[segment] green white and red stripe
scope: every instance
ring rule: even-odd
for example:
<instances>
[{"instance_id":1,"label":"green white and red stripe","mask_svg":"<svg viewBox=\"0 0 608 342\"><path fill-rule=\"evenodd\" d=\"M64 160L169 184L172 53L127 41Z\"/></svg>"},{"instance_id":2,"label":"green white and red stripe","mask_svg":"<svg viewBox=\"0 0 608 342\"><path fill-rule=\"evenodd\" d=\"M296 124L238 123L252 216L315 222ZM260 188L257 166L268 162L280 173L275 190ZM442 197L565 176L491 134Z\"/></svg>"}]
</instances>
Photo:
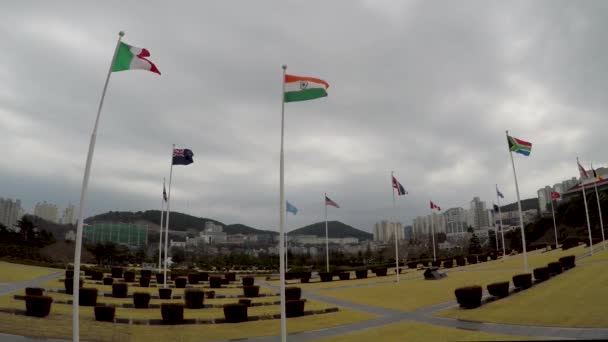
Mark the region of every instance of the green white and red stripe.
<instances>
[{"instance_id":1,"label":"green white and red stripe","mask_svg":"<svg viewBox=\"0 0 608 342\"><path fill-rule=\"evenodd\" d=\"M316 78L291 75L286 74L284 82L284 101L288 102L305 101L327 96L327 89L329 85L326 81Z\"/></svg>"},{"instance_id":2,"label":"green white and red stripe","mask_svg":"<svg viewBox=\"0 0 608 342\"><path fill-rule=\"evenodd\" d=\"M113 72L128 70L140 69L150 71L160 75L160 72L154 63L153 63L146 58L150 56L148 49L131 46L123 42L120 42L112 67Z\"/></svg>"}]
</instances>

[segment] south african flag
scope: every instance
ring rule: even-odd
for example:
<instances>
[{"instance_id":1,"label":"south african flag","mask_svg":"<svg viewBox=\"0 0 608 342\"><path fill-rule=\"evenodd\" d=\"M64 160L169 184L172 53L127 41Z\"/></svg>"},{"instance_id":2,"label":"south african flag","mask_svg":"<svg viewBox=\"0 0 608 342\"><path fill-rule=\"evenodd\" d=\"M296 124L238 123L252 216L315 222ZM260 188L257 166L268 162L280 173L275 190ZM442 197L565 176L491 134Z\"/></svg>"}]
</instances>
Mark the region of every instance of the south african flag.
<instances>
[{"instance_id":1,"label":"south african flag","mask_svg":"<svg viewBox=\"0 0 608 342\"><path fill-rule=\"evenodd\" d=\"M529 156L531 151L532 145L530 142L528 142L515 138L511 136L507 136L509 150L526 156Z\"/></svg>"}]
</instances>

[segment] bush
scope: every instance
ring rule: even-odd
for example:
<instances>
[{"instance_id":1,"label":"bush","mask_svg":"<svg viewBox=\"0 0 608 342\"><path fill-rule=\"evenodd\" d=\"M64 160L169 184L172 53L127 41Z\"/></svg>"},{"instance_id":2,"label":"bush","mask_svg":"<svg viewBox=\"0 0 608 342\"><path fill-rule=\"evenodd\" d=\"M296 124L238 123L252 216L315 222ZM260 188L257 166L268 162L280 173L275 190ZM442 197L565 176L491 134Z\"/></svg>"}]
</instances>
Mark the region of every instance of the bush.
<instances>
[{"instance_id":1,"label":"bush","mask_svg":"<svg viewBox=\"0 0 608 342\"><path fill-rule=\"evenodd\" d=\"M362 279L367 278L368 274L368 270L366 269L362 269L364 270L356 270L355 273L357 279Z\"/></svg>"},{"instance_id":2,"label":"bush","mask_svg":"<svg viewBox=\"0 0 608 342\"><path fill-rule=\"evenodd\" d=\"M432 261L432 266L439 267L441 267L441 261L435 260L437 261Z\"/></svg>"},{"instance_id":3,"label":"bush","mask_svg":"<svg viewBox=\"0 0 608 342\"><path fill-rule=\"evenodd\" d=\"M206 293L205 291L206 297L206 298L210 299L214 299L215 297L215 291L207 291Z\"/></svg>"},{"instance_id":4,"label":"bush","mask_svg":"<svg viewBox=\"0 0 608 342\"><path fill-rule=\"evenodd\" d=\"M209 277L209 281L211 289L212 288L221 288L222 282L221 284L221 279L222 278L213 276L214 277Z\"/></svg>"},{"instance_id":5,"label":"bush","mask_svg":"<svg viewBox=\"0 0 608 342\"><path fill-rule=\"evenodd\" d=\"M244 296L249 298L258 297L259 295L259 286L243 286L243 290Z\"/></svg>"},{"instance_id":6,"label":"bush","mask_svg":"<svg viewBox=\"0 0 608 342\"><path fill-rule=\"evenodd\" d=\"M553 275L559 274L562 273L562 267L560 262L552 262L547 265L547 269L548 268L550 274Z\"/></svg>"},{"instance_id":7,"label":"bush","mask_svg":"<svg viewBox=\"0 0 608 342\"><path fill-rule=\"evenodd\" d=\"M148 277L140 277L139 280L140 287L149 287L150 282L150 278Z\"/></svg>"},{"instance_id":8,"label":"bush","mask_svg":"<svg viewBox=\"0 0 608 342\"><path fill-rule=\"evenodd\" d=\"M161 312L162 320L164 324L183 324L184 305L177 303L161 303Z\"/></svg>"},{"instance_id":9,"label":"bush","mask_svg":"<svg viewBox=\"0 0 608 342\"><path fill-rule=\"evenodd\" d=\"M189 284L193 284L194 285L199 283L199 274L197 273L191 273L187 275L188 282Z\"/></svg>"},{"instance_id":10,"label":"bush","mask_svg":"<svg viewBox=\"0 0 608 342\"><path fill-rule=\"evenodd\" d=\"M44 292L44 289L42 288L27 287L25 290L26 295L35 296L43 296Z\"/></svg>"},{"instance_id":11,"label":"bush","mask_svg":"<svg viewBox=\"0 0 608 342\"><path fill-rule=\"evenodd\" d=\"M112 278L122 278L123 270L121 267L113 267L112 266L111 271Z\"/></svg>"},{"instance_id":12,"label":"bush","mask_svg":"<svg viewBox=\"0 0 608 342\"><path fill-rule=\"evenodd\" d=\"M301 284L302 283L309 283L310 279L311 278L303 277L300 279Z\"/></svg>"},{"instance_id":13,"label":"bush","mask_svg":"<svg viewBox=\"0 0 608 342\"><path fill-rule=\"evenodd\" d=\"M204 301L204 293L202 290L198 289L186 289L184 293L185 305L186 308L191 309L200 309L204 307L203 305Z\"/></svg>"},{"instance_id":14,"label":"bush","mask_svg":"<svg viewBox=\"0 0 608 342\"><path fill-rule=\"evenodd\" d=\"M453 266L453 261L451 260L447 260L443 262L444 269L445 268L452 268Z\"/></svg>"},{"instance_id":15,"label":"bush","mask_svg":"<svg viewBox=\"0 0 608 342\"><path fill-rule=\"evenodd\" d=\"M157 273L156 276L157 284L164 284L164 274L162 273Z\"/></svg>"},{"instance_id":16,"label":"bush","mask_svg":"<svg viewBox=\"0 0 608 342\"><path fill-rule=\"evenodd\" d=\"M322 282L329 282L333 280L333 273L329 272L320 272L319 275L321 279Z\"/></svg>"},{"instance_id":17,"label":"bush","mask_svg":"<svg viewBox=\"0 0 608 342\"><path fill-rule=\"evenodd\" d=\"M199 272L199 281L208 281L209 277L209 274L206 272Z\"/></svg>"},{"instance_id":18,"label":"bush","mask_svg":"<svg viewBox=\"0 0 608 342\"><path fill-rule=\"evenodd\" d=\"M457 266L465 266L466 264L466 259L463 257L458 257L457 256L456 261Z\"/></svg>"},{"instance_id":19,"label":"bush","mask_svg":"<svg viewBox=\"0 0 608 342\"><path fill-rule=\"evenodd\" d=\"M300 278L311 278L312 276L312 272L308 271L303 271L301 272L300 273Z\"/></svg>"},{"instance_id":20,"label":"bush","mask_svg":"<svg viewBox=\"0 0 608 342\"><path fill-rule=\"evenodd\" d=\"M133 302L134 308L141 309L147 309L149 306L150 299L151 297L149 293L145 292L136 292L134 293L133 294Z\"/></svg>"},{"instance_id":21,"label":"bush","mask_svg":"<svg viewBox=\"0 0 608 342\"><path fill-rule=\"evenodd\" d=\"M51 297L47 296L25 295L26 309L26 315L36 317L45 317L49 315L53 299Z\"/></svg>"},{"instance_id":22,"label":"bush","mask_svg":"<svg viewBox=\"0 0 608 342\"><path fill-rule=\"evenodd\" d=\"M114 283L112 286L112 297L117 298L127 298L128 289L128 285L125 283Z\"/></svg>"},{"instance_id":23,"label":"bush","mask_svg":"<svg viewBox=\"0 0 608 342\"><path fill-rule=\"evenodd\" d=\"M468 287L463 287L455 289L455 294L457 301L460 305L460 307L467 309L476 308L481 305L482 294L482 290L481 286L466 286Z\"/></svg>"},{"instance_id":24,"label":"bush","mask_svg":"<svg viewBox=\"0 0 608 342\"><path fill-rule=\"evenodd\" d=\"M100 281L102 280L104 275L102 271L91 271L91 280L96 281Z\"/></svg>"},{"instance_id":25,"label":"bush","mask_svg":"<svg viewBox=\"0 0 608 342\"><path fill-rule=\"evenodd\" d=\"M185 277L179 277L175 279L175 288L185 288L187 283L187 278Z\"/></svg>"},{"instance_id":26,"label":"bush","mask_svg":"<svg viewBox=\"0 0 608 342\"><path fill-rule=\"evenodd\" d=\"M141 270L140 273L140 277L144 277L151 278L152 274L152 271L150 270Z\"/></svg>"},{"instance_id":27,"label":"bush","mask_svg":"<svg viewBox=\"0 0 608 342\"><path fill-rule=\"evenodd\" d=\"M494 253L490 254L491 261L492 260L496 260L498 259L498 255L497 253Z\"/></svg>"},{"instance_id":28,"label":"bush","mask_svg":"<svg viewBox=\"0 0 608 342\"><path fill-rule=\"evenodd\" d=\"M73 278L65 278L64 281L64 285L66 293L67 294L73 294ZM82 279L80 279L79 282L79 287L82 287L83 283Z\"/></svg>"},{"instance_id":29,"label":"bush","mask_svg":"<svg viewBox=\"0 0 608 342\"><path fill-rule=\"evenodd\" d=\"M73 270L66 270L65 273L65 278L73 278L74 272Z\"/></svg>"},{"instance_id":30,"label":"bush","mask_svg":"<svg viewBox=\"0 0 608 342\"><path fill-rule=\"evenodd\" d=\"M526 289L531 287L532 285L532 274L528 273L524 273L526 274L520 274L513 276L512 280L515 287L521 289Z\"/></svg>"},{"instance_id":31,"label":"bush","mask_svg":"<svg viewBox=\"0 0 608 342\"><path fill-rule=\"evenodd\" d=\"M564 251L578 246L580 241L579 240L579 239L575 237L571 237L566 239L562 242L562 250L564 250Z\"/></svg>"},{"instance_id":32,"label":"bush","mask_svg":"<svg viewBox=\"0 0 608 342\"><path fill-rule=\"evenodd\" d=\"M79 305L82 306L96 306L97 302L98 292L97 288L80 288L79 291Z\"/></svg>"},{"instance_id":33,"label":"bush","mask_svg":"<svg viewBox=\"0 0 608 342\"><path fill-rule=\"evenodd\" d=\"M412 261L414 262L408 262L407 264L408 268L412 269L416 269L418 266L418 262L416 261Z\"/></svg>"},{"instance_id":34,"label":"bush","mask_svg":"<svg viewBox=\"0 0 608 342\"><path fill-rule=\"evenodd\" d=\"M110 277L107 277L103 278L103 285L112 285L114 279Z\"/></svg>"},{"instance_id":35,"label":"bush","mask_svg":"<svg viewBox=\"0 0 608 342\"><path fill-rule=\"evenodd\" d=\"M350 278L350 272L343 272L338 274L340 280L349 280Z\"/></svg>"},{"instance_id":36,"label":"bush","mask_svg":"<svg viewBox=\"0 0 608 342\"><path fill-rule=\"evenodd\" d=\"M159 295L159 299L171 299L172 297L172 289L168 288L159 288L158 291Z\"/></svg>"},{"instance_id":37,"label":"bush","mask_svg":"<svg viewBox=\"0 0 608 342\"><path fill-rule=\"evenodd\" d=\"M297 287L286 287L285 290L285 299L286 301L293 300L297 300L301 299L301 292L302 294L301 288Z\"/></svg>"},{"instance_id":38,"label":"bush","mask_svg":"<svg viewBox=\"0 0 608 342\"><path fill-rule=\"evenodd\" d=\"M254 284L255 279L252 277L246 277L242 278L242 285L245 286L253 286Z\"/></svg>"},{"instance_id":39,"label":"bush","mask_svg":"<svg viewBox=\"0 0 608 342\"><path fill-rule=\"evenodd\" d=\"M132 271L125 271L123 277L125 282L134 282L135 280L135 273Z\"/></svg>"},{"instance_id":40,"label":"bush","mask_svg":"<svg viewBox=\"0 0 608 342\"><path fill-rule=\"evenodd\" d=\"M478 261L481 262L487 262L488 260L488 255L484 254L483 255L479 255L478 257Z\"/></svg>"},{"instance_id":41,"label":"bush","mask_svg":"<svg viewBox=\"0 0 608 342\"><path fill-rule=\"evenodd\" d=\"M94 312L96 321L111 322L115 321L114 320L115 313L115 309L114 307L106 306L103 304L99 304L94 308Z\"/></svg>"},{"instance_id":42,"label":"bush","mask_svg":"<svg viewBox=\"0 0 608 342\"><path fill-rule=\"evenodd\" d=\"M236 274L234 273L227 273L224 275L224 279L225 279L230 282L232 282L236 281Z\"/></svg>"},{"instance_id":43,"label":"bush","mask_svg":"<svg viewBox=\"0 0 608 342\"><path fill-rule=\"evenodd\" d=\"M301 300L286 300L285 304L286 312L286 317L289 318L296 317L300 317L304 315L304 311L305 301L300 299Z\"/></svg>"},{"instance_id":44,"label":"bush","mask_svg":"<svg viewBox=\"0 0 608 342\"><path fill-rule=\"evenodd\" d=\"M537 282L541 282L549 279L550 277L549 269L546 267L538 267L540 268L535 268L533 272L534 273L534 277L536 281Z\"/></svg>"},{"instance_id":45,"label":"bush","mask_svg":"<svg viewBox=\"0 0 608 342\"><path fill-rule=\"evenodd\" d=\"M247 311L248 307L243 304L226 304L223 306L225 319L227 323L238 323L247 321L248 319Z\"/></svg>"},{"instance_id":46,"label":"bush","mask_svg":"<svg viewBox=\"0 0 608 342\"><path fill-rule=\"evenodd\" d=\"M559 259L559 261L561 265L563 270L569 269L575 267L575 259L576 259L574 255L569 255L571 256L565 256Z\"/></svg>"},{"instance_id":47,"label":"bush","mask_svg":"<svg viewBox=\"0 0 608 342\"><path fill-rule=\"evenodd\" d=\"M551 251L552 250L553 250L557 249L557 245L553 243L554 244L550 244Z\"/></svg>"},{"instance_id":48,"label":"bush","mask_svg":"<svg viewBox=\"0 0 608 342\"><path fill-rule=\"evenodd\" d=\"M470 255L466 257L467 262L470 264L476 264L478 260L477 256L473 255Z\"/></svg>"},{"instance_id":49,"label":"bush","mask_svg":"<svg viewBox=\"0 0 608 342\"><path fill-rule=\"evenodd\" d=\"M509 285L510 285L508 281L504 281L506 282L500 282L494 283L487 285L488 292L493 296L501 298L509 295Z\"/></svg>"},{"instance_id":50,"label":"bush","mask_svg":"<svg viewBox=\"0 0 608 342\"><path fill-rule=\"evenodd\" d=\"M377 268L373 271L378 277L382 276L386 276L387 274L387 268L385 267L379 267L381 268Z\"/></svg>"},{"instance_id":51,"label":"bush","mask_svg":"<svg viewBox=\"0 0 608 342\"><path fill-rule=\"evenodd\" d=\"M421 266L428 267L430 265L430 261L428 260L422 260L418 262L421 264L423 265Z\"/></svg>"},{"instance_id":52,"label":"bush","mask_svg":"<svg viewBox=\"0 0 608 342\"><path fill-rule=\"evenodd\" d=\"M252 306L251 305L251 299L239 299L238 303L241 304L246 305L248 307Z\"/></svg>"}]
</instances>

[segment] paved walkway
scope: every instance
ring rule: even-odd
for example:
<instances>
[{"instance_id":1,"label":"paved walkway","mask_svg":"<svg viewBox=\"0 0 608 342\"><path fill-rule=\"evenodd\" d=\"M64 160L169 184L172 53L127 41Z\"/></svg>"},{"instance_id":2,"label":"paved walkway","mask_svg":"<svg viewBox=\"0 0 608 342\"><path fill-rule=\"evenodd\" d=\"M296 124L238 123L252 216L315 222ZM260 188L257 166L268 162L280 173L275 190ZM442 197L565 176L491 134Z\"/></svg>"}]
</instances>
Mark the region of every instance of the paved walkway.
<instances>
[{"instance_id":1,"label":"paved walkway","mask_svg":"<svg viewBox=\"0 0 608 342\"><path fill-rule=\"evenodd\" d=\"M0 284L0 296L3 296L19 290L23 289L27 287L34 287L40 284L51 280L57 278L63 274L63 272L58 272L46 276L34 279L17 282L9 283L4 283Z\"/></svg>"}]
</instances>

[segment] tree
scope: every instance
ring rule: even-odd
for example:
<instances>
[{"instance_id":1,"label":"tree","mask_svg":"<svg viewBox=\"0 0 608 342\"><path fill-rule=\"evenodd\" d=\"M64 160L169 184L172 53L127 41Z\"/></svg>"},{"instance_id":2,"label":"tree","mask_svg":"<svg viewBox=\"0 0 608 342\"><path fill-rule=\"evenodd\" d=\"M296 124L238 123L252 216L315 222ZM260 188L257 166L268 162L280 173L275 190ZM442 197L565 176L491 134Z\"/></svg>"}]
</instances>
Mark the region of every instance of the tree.
<instances>
[{"instance_id":1,"label":"tree","mask_svg":"<svg viewBox=\"0 0 608 342\"><path fill-rule=\"evenodd\" d=\"M171 253L172 251L172 258L171 260L176 264L178 264L184 261L185 261L185 253L184 249L180 248L172 248Z\"/></svg>"},{"instance_id":2,"label":"tree","mask_svg":"<svg viewBox=\"0 0 608 342\"><path fill-rule=\"evenodd\" d=\"M436 242L438 243L442 243L446 241L447 240L447 236L446 233L442 232L438 232L436 236Z\"/></svg>"},{"instance_id":3,"label":"tree","mask_svg":"<svg viewBox=\"0 0 608 342\"><path fill-rule=\"evenodd\" d=\"M17 222L16 226L19 230L20 235L21 234L23 242L24 241L28 241L34 238L36 225L35 227L34 223L25 215Z\"/></svg>"},{"instance_id":4,"label":"tree","mask_svg":"<svg viewBox=\"0 0 608 342\"><path fill-rule=\"evenodd\" d=\"M469 243L469 254L476 254L481 253L481 248L479 238L473 233Z\"/></svg>"},{"instance_id":5,"label":"tree","mask_svg":"<svg viewBox=\"0 0 608 342\"><path fill-rule=\"evenodd\" d=\"M474 233L474 228L471 226L470 225L467 229L467 232L470 233Z\"/></svg>"},{"instance_id":6,"label":"tree","mask_svg":"<svg viewBox=\"0 0 608 342\"><path fill-rule=\"evenodd\" d=\"M494 230L489 230L488 233L489 245L490 249L495 250L499 249L498 248L496 242L496 234Z\"/></svg>"}]
</instances>

